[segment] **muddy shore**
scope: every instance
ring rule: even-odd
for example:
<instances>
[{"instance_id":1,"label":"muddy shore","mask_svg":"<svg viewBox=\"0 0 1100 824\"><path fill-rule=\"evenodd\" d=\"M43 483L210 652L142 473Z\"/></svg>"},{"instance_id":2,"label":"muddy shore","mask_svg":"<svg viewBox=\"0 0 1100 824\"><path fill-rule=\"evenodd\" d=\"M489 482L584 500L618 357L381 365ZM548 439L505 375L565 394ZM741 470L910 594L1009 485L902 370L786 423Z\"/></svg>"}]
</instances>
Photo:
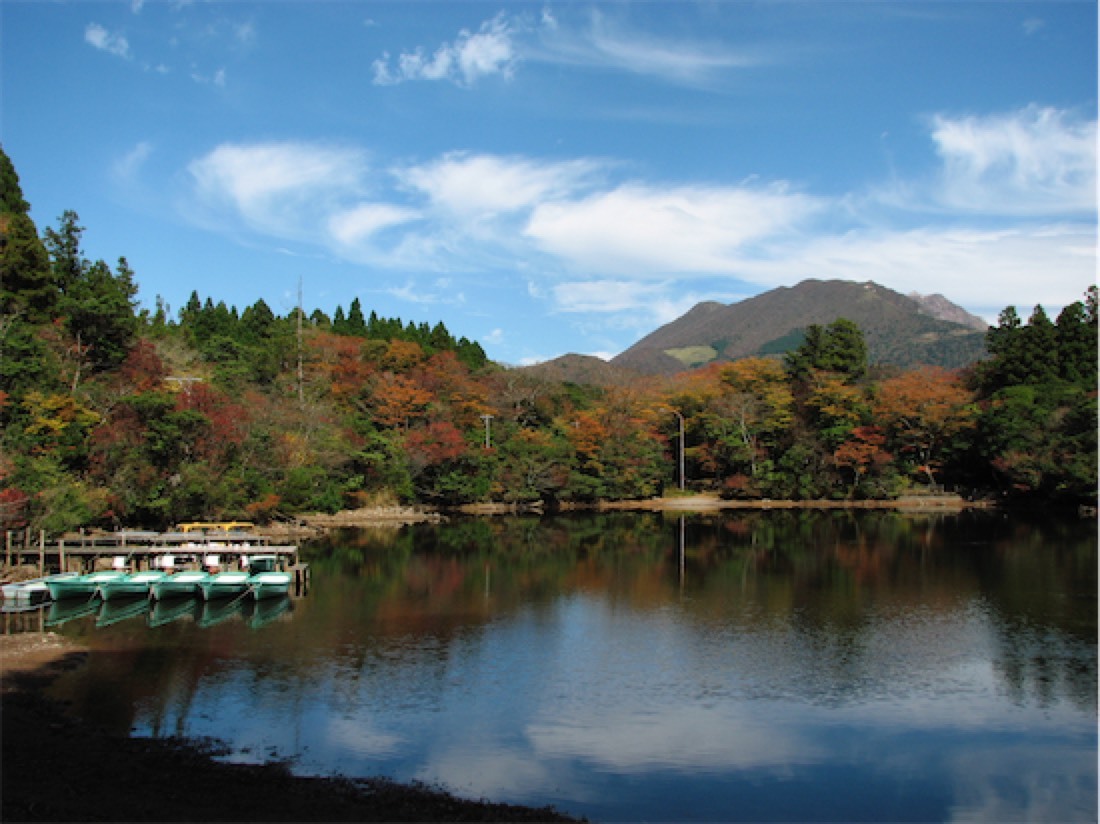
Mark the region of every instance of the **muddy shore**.
<instances>
[{"instance_id":1,"label":"muddy shore","mask_svg":"<svg viewBox=\"0 0 1100 824\"><path fill-rule=\"evenodd\" d=\"M83 665L90 653L53 632L0 636L0 697L2 717L2 812L3 822L41 821L228 822L281 821L320 822L575 821L549 808L534 808L460 799L428 786L399 784L381 779L345 779L294 777L282 764L251 766L220 763L195 744L175 739L137 739L112 735L88 721L70 717L64 707L44 697L43 689L62 672Z\"/></svg>"}]
</instances>

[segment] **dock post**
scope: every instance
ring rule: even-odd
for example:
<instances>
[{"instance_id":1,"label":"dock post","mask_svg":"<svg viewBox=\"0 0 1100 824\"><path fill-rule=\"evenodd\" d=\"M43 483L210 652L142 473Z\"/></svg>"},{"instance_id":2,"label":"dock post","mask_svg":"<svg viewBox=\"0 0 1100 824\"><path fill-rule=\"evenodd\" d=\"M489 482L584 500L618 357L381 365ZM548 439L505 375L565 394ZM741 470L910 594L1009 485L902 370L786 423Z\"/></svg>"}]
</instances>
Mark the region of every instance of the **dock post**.
<instances>
[{"instance_id":1,"label":"dock post","mask_svg":"<svg viewBox=\"0 0 1100 824\"><path fill-rule=\"evenodd\" d=\"M5 530L6 561L6 565L9 569L11 566L12 536L12 530Z\"/></svg>"},{"instance_id":2,"label":"dock post","mask_svg":"<svg viewBox=\"0 0 1100 824\"><path fill-rule=\"evenodd\" d=\"M59 536L58 542L59 564L59 572L63 574L66 570L66 562L64 544L64 538Z\"/></svg>"},{"instance_id":3,"label":"dock post","mask_svg":"<svg viewBox=\"0 0 1100 824\"><path fill-rule=\"evenodd\" d=\"M45 576L45 530L40 530L39 543L39 572L40 576Z\"/></svg>"}]
</instances>

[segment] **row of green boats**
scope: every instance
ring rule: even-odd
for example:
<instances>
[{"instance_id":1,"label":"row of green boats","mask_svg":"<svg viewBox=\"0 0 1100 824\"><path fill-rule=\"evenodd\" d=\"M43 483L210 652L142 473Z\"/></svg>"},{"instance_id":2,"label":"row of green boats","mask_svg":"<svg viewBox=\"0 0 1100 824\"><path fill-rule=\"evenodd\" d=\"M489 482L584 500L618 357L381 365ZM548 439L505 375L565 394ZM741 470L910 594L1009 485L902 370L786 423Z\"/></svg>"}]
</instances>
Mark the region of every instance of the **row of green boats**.
<instances>
[{"instance_id":1,"label":"row of green boats","mask_svg":"<svg viewBox=\"0 0 1100 824\"><path fill-rule=\"evenodd\" d=\"M191 622L204 629L235 619L244 621L249 628L257 629L293 611L292 598L288 595L259 601L246 598L220 599L207 601L195 596L159 600L138 596L122 597L107 601L96 598L53 601L46 608L44 623L46 627L55 627L68 622L93 616L96 628L103 628L123 621L144 618L149 628L154 628L181 620Z\"/></svg>"},{"instance_id":2,"label":"row of green boats","mask_svg":"<svg viewBox=\"0 0 1100 824\"><path fill-rule=\"evenodd\" d=\"M232 570L217 572L197 570L183 570L176 572L161 570L148 570L129 573L121 570L104 570L81 575L53 576L44 580L51 599L57 601L78 598L92 599L98 596L103 601L144 597L156 600L177 597L199 597L204 601L249 596L257 600L288 596L292 580L292 573L279 568L277 555L258 555L250 558L247 570Z\"/></svg>"}]
</instances>

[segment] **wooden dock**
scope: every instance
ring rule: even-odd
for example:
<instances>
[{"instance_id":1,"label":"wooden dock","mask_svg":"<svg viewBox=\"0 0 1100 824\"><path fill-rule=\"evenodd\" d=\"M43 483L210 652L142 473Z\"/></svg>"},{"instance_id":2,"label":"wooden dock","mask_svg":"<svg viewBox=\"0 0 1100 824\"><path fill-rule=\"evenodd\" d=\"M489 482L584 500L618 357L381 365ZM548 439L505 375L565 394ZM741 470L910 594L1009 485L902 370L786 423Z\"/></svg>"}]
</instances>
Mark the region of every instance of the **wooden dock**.
<instances>
[{"instance_id":1,"label":"wooden dock","mask_svg":"<svg viewBox=\"0 0 1100 824\"><path fill-rule=\"evenodd\" d=\"M8 567L26 564L38 565L40 574L74 571L88 572L102 566L124 565L131 570L161 568L170 559L176 567L209 565L215 556L220 567L240 566L242 557L258 554L276 555L288 569L303 568L302 576L308 575L308 566L299 563L297 545L274 545L255 533L218 530L209 531L163 532L130 530L106 533L70 534L49 541L43 532L37 536L21 531L6 531L4 545L4 561Z\"/></svg>"}]
</instances>

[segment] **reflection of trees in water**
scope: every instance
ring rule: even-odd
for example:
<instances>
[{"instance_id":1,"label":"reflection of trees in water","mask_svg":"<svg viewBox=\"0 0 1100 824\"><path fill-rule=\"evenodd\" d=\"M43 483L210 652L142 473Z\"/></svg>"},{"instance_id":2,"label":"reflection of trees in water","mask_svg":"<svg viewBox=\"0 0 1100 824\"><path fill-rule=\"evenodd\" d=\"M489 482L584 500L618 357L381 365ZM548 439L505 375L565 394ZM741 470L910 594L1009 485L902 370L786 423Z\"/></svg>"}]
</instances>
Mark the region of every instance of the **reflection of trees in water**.
<instances>
[{"instance_id":1,"label":"reflection of trees in water","mask_svg":"<svg viewBox=\"0 0 1100 824\"><path fill-rule=\"evenodd\" d=\"M998 563L994 567L995 584L988 589L989 604L999 617L995 622L1000 653L995 666L1013 700L1022 703L1035 701L1046 707L1065 697L1081 707L1095 711L1097 704L1097 540L1093 521L1045 520L1027 522L1017 521L993 543Z\"/></svg>"},{"instance_id":2,"label":"reflection of trees in water","mask_svg":"<svg viewBox=\"0 0 1100 824\"><path fill-rule=\"evenodd\" d=\"M1096 705L1096 537L1088 524L1028 522L991 513L929 514L843 510L783 510L688 514L592 513L551 517L468 518L391 530L350 530L308 547L309 560L326 579L310 593L314 607L328 610L334 633L348 620L373 620L390 633L442 633L441 640L519 610L551 609L559 598L577 593L597 593L611 604L641 610L674 606L687 620L772 635L782 628L787 654L809 661L839 689L858 689L868 669L905 668L896 651L877 647L884 633L897 632L906 655L932 664L940 648L980 641L941 637L968 609L992 607L995 613L977 620L993 624L999 651L994 671L1020 700L1050 701L1064 695L1084 706Z\"/></svg>"}]
</instances>

